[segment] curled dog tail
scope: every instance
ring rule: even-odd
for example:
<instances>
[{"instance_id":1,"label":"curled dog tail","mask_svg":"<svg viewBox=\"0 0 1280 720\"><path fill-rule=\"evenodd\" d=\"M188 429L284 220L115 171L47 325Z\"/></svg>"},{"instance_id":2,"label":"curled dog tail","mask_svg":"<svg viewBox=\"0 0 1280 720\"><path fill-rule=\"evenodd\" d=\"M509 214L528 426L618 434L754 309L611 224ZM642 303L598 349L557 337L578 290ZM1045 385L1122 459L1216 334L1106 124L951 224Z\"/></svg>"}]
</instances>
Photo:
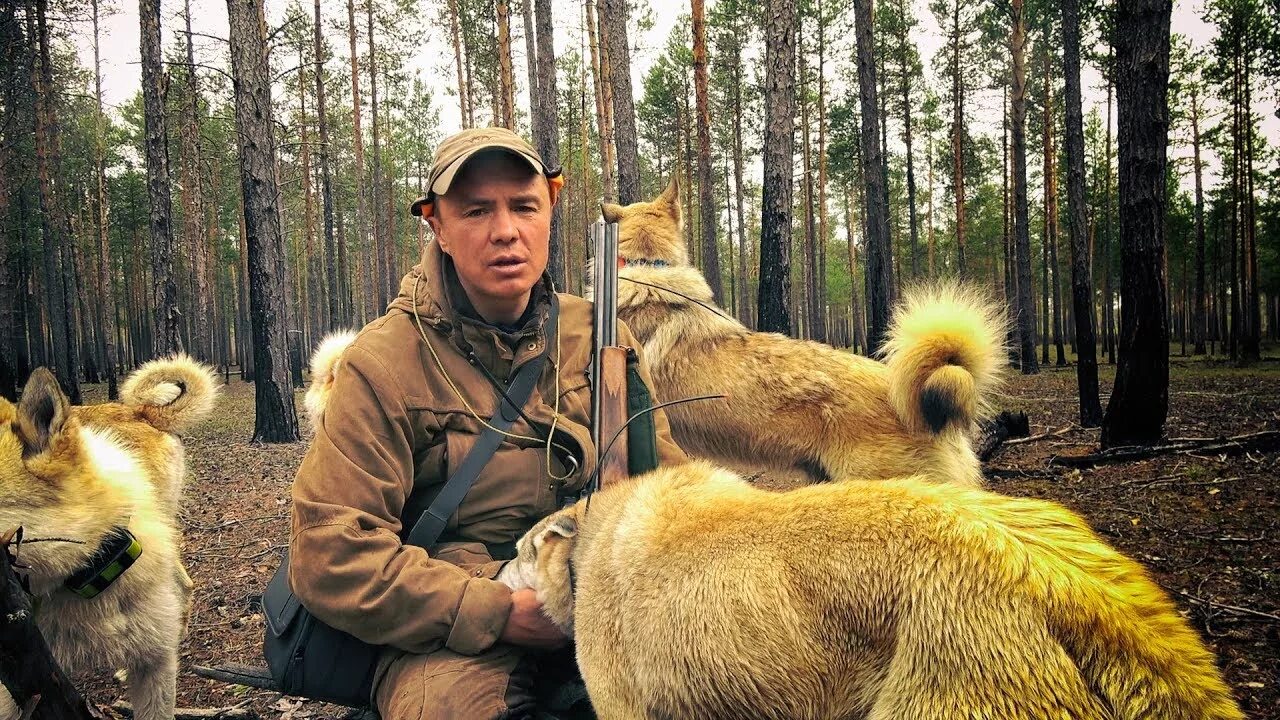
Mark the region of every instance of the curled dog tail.
<instances>
[{"instance_id":1,"label":"curled dog tail","mask_svg":"<svg viewBox=\"0 0 1280 720\"><path fill-rule=\"evenodd\" d=\"M310 361L311 381L304 398L304 405L313 427L317 427L322 422L324 413L339 365L343 354L349 345L355 340L357 333L351 330L335 331L325 337L313 353Z\"/></svg>"},{"instance_id":2,"label":"curled dog tail","mask_svg":"<svg viewBox=\"0 0 1280 720\"><path fill-rule=\"evenodd\" d=\"M139 408L149 423L160 431L175 433L180 432L208 416L214 407L218 386L213 369L184 354L153 360L141 366L127 378L121 389L122 401L127 405Z\"/></svg>"},{"instance_id":3,"label":"curled dog tail","mask_svg":"<svg viewBox=\"0 0 1280 720\"><path fill-rule=\"evenodd\" d=\"M1014 535L1030 562L1014 562L1018 553L1005 553L1011 564L1007 571L1026 573L1024 585L1047 611L1048 629L1072 658L1086 686L1108 707L1116 720L1159 718L1170 720L1240 720L1244 717L1216 666L1214 657L1166 594L1137 562L1129 559L1101 540L1078 515L1056 504L1028 499L1007 498L996 501L995 519Z\"/></svg>"},{"instance_id":4,"label":"curled dog tail","mask_svg":"<svg viewBox=\"0 0 1280 720\"><path fill-rule=\"evenodd\" d=\"M977 289L950 283L936 283L909 289L894 315L882 353L889 371L891 403L902 422L913 431L937 434L949 429L967 429L989 410L989 393L999 381L1001 368L1005 360L1003 344L1006 322L1002 312Z\"/></svg>"}]
</instances>

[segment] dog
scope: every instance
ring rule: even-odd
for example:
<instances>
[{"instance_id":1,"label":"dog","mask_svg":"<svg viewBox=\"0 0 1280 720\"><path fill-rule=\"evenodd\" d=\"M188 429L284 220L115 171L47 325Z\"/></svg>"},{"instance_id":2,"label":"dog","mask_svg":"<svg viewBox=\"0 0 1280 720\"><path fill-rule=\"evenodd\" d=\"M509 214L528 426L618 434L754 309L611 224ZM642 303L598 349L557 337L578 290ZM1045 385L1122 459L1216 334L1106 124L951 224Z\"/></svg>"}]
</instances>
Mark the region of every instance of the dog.
<instances>
[{"instance_id":1,"label":"dog","mask_svg":"<svg viewBox=\"0 0 1280 720\"><path fill-rule=\"evenodd\" d=\"M611 486L549 516L517 542L518 555L497 577L512 589L534 587L548 617L576 640L578 664L600 720L783 718L794 720L950 720L961 718L1112 720L1235 720L1243 717L1204 644L1166 595L1137 564L1103 542L1080 517L1052 501L1008 497L930 478L843 480L775 493L755 487L733 473L698 460Z\"/></svg>"},{"instance_id":2,"label":"dog","mask_svg":"<svg viewBox=\"0 0 1280 720\"><path fill-rule=\"evenodd\" d=\"M176 518L185 474L184 448L177 434L207 416L214 406L218 386L211 370L184 355L143 364L122 386L122 402L73 407L51 373L42 367L31 375L16 406L0 398L0 529L23 526L25 539L17 556L40 608L36 621L56 660L68 672L124 669L135 717L144 720L174 717L179 642L185 630L193 586L180 559L181 532ZM21 715L9 694L0 687L0 719L13 720Z\"/></svg>"},{"instance_id":3,"label":"dog","mask_svg":"<svg viewBox=\"0 0 1280 720\"><path fill-rule=\"evenodd\" d=\"M989 400L1005 363L1003 314L975 289L942 283L910 290L894 314L882 363L822 344L749 330L713 303L711 290L701 273L690 265L682 235L678 184L675 179L656 200L629 205L603 204L603 218L619 225L618 315L641 342L659 401L711 394L725 394L727 399L675 405L666 410L676 443L691 454L734 465L753 464L776 470L799 468L818 481L837 476L871 478L917 474L981 485L981 469L970 438L979 418L990 410Z\"/></svg>"}]
</instances>

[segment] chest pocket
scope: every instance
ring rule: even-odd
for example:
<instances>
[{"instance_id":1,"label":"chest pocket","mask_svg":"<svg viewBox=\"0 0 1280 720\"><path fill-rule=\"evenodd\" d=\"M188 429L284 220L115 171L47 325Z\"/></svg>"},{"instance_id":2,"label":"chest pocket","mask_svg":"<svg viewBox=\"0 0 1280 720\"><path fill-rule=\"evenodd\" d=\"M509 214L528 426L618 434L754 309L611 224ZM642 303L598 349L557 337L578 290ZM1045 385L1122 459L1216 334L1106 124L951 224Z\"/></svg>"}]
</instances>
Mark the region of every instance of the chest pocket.
<instances>
[{"instance_id":1,"label":"chest pocket","mask_svg":"<svg viewBox=\"0 0 1280 720\"><path fill-rule=\"evenodd\" d=\"M516 539L538 520L554 510L555 489L547 475L545 467L545 448L541 445L522 447L519 440L507 439L501 444L480 473L459 507L450 518L445 533L462 540L490 543L508 542ZM426 507L439 491L444 481L454 473L476 443L478 435L462 430L445 430L441 471L434 480L422 507Z\"/></svg>"}]
</instances>

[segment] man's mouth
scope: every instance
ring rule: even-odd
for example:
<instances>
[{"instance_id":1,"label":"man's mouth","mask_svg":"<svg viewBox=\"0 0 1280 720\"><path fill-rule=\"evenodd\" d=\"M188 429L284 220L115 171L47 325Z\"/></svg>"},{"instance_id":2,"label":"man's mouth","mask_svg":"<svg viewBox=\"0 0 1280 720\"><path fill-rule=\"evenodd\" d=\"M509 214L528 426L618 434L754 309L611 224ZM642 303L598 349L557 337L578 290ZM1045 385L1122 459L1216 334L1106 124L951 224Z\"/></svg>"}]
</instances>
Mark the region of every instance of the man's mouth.
<instances>
[{"instance_id":1,"label":"man's mouth","mask_svg":"<svg viewBox=\"0 0 1280 720\"><path fill-rule=\"evenodd\" d=\"M510 268L519 266L525 264L526 261L522 258L516 257L501 257L494 260L490 264L491 266L497 268Z\"/></svg>"}]
</instances>

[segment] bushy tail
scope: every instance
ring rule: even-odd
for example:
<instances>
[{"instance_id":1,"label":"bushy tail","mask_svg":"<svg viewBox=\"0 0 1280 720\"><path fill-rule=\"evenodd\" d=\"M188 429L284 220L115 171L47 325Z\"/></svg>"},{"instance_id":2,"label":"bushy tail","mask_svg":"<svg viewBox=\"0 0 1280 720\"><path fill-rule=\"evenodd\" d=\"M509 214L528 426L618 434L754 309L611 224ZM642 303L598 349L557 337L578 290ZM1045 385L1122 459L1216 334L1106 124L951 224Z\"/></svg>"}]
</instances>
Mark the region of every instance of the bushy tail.
<instances>
[{"instance_id":1,"label":"bushy tail","mask_svg":"<svg viewBox=\"0 0 1280 720\"><path fill-rule=\"evenodd\" d=\"M317 427L321 423L342 355L350 344L355 340L357 333L351 330L343 330L329 334L317 347L310 360L311 381L304 398L304 405L313 427Z\"/></svg>"},{"instance_id":2,"label":"bushy tail","mask_svg":"<svg viewBox=\"0 0 1280 720\"><path fill-rule=\"evenodd\" d=\"M151 361L141 366L127 378L121 389L122 401L128 405L141 408L149 423L161 431L175 433L180 432L208 416L214 407L218 386L213 369L183 354Z\"/></svg>"},{"instance_id":3,"label":"bushy tail","mask_svg":"<svg viewBox=\"0 0 1280 720\"><path fill-rule=\"evenodd\" d=\"M1216 666L1213 656L1167 595L1138 564L1103 542L1079 516L1054 503L1005 497L989 505L989 517L1008 530L1033 560L1015 565L1027 576L1023 586L1040 595L1038 601L1047 611L1050 630L1074 660L1088 687L1103 700L1117 720L1156 718L1171 720L1238 720L1244 717Z\"/></svg>"},{"instance_id":4,"label":"bushy tail","mask_svg":"<svg viewBox=\"0 0 1280 720\"><path fill-rule=\"evenodd\" d=\"M890 376L890 399L901 420L912 430L937 434L949 429L967 429L990 410L990 392L998 384L1005 359L1003 346L1006 321L1002 312L978 289L951 283L935 283L909 289L894 315L883 352Z\"/></svg>"}]
</instances>

